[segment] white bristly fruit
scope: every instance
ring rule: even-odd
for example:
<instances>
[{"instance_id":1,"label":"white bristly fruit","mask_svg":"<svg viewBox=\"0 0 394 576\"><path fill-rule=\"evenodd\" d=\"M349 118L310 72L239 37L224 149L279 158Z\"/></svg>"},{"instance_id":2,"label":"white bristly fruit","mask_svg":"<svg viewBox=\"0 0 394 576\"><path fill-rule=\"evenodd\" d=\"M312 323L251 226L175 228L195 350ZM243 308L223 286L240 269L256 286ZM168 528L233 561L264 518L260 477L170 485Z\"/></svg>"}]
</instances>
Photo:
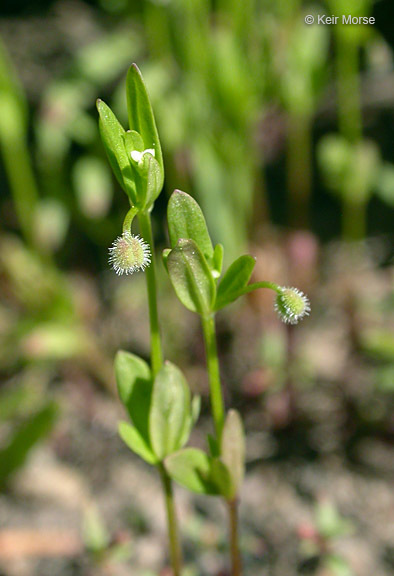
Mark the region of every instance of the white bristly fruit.
<instances>
[{"instance_id":1,"label":"white bristly fruit","mask_svg":"<svg viewBox=\"0 0 394 576\"><path fill-rule=\"evenodd\" d=\"M275 305L275 309L283 322L290 324L296 324L306 316L308 316L311 310L309 300L305 294L296 288L288 287L282 287L276 298Z\"/></svg>"},{"instance_id":2,"label":"white bristly fruit","mask_svg":"<svg viewBox=\"0 0 394 576\"><path fill-rule=\"evenodd\" d=\"M138 271L142 271L151 264L151 257L150 246L139 235L133 235L129 232L124 232L121 236L117 238L109 249L109 263L118 275L131 274Z\"/></svg>"}]
</instances>

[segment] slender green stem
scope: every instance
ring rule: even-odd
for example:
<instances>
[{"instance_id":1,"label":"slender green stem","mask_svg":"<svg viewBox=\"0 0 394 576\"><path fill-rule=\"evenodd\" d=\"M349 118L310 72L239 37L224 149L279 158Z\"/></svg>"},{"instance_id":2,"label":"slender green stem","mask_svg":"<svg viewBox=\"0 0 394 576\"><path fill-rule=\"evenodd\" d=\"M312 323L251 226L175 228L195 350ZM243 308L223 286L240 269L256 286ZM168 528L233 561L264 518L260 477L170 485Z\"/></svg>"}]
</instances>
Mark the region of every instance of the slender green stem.
<instances>
[{"instance_id":1,"label":"slender green stem","mask_svg":"<svg viewBox=\"0 0 394 576\"><path fill-rule=\"evenodd\" d=\"M123 223L123 233L130 233L131 226L135 216L136 216L138 212L138 208L134 207L136 206L131 206L131 207L127 213Z\"/></svg>"},{"instance_id":2,"label":"slender green stem","mask_svg":"<svg viewBox=\"0 0 394 576\"><path fill-rule=\"evenodd\" d=\"M282 292L282 288L278 285L275 283L267 281L261 281L250 284L244 288L242 293L244 294L252 292L257 289L263 288L270 289L274 291L279 294Z\"/></svg>"},{"instance_id":3,"label":"slender green stem","mask_svg":"<svg viewBox=\"0 0 394 576\"><path fill-rule=\"evenodd\" d=\"M1 82L0 97L1 101L0 130L0 150L3 156L5 168L14 202L15 210L23 236L29 245L37 248L37 244L34 234L34 215L39 197L36 179L32 167L27 140L27 132L26 105L21 87L16 77L16 73L4 45L0 41L0 72Z\"/></svg>"},{"instance_id":4,"label":"slender green stem","mask_svg":"<svg viewBox=\"0 0 394 576\"><path fill-rule=\"evenodd\" d=\"M312 148L311 125L311 117L307 114L301 115L293 113L289 115L289 122L287 142L287 184L290 195L289 198L289 223L293 226L300 228L307 228L309 224L309 203L311 194L312 182Z\"/></svg>"},{"instance_id":5,"label":"slender green stem","mask_svg":"<svg viewBox=\"0 0 394 576\"><path fill-rule=\"evenodd\" d=\"M20 120L17 116L15 111L15 118L9 123L12 129L9 133L5 134L1 125L0 130L0 142L2 149L5 167L13 196L15 208L21 230L26 241L31 245L35 244L33 220L38 200L38 194L36 182L31 163L23 129L19 124ZM7 115L8 109L2 112Z\"/></svg>"},{"instance_id":6,"label":"slender green stem","mask_svg":"<svg viewBox=\"0 0 394 576\"><path fill-rule=\"evenodd\" d=\"M204 338L210 386L210 392L212 411L217 439L220 442L224 421L225 414L223 397L220 378L220 374L217 350L216 339L215 321L213 315L201 318Z\"/></svg>"},{"instance_id":7,"label":"slender green stem","mask_svg":"<svg viewBox=\"0 0 394 576\"><path fill-rule=\"evenodd\" d=\"M338 119L340 132L351 144L356 144L362 140L362 113L361 109L358 65L358 45L346 39L342 34L337 33L337 65ZM360 240L366 236L367 202L352 202L348 197L347 189L343 191L342 222L342 230L343 238L347 241Z\"/></svg>"},{"instance_id":8,"label":"slender green stem","mask_svg":"<svg viewBox=\"0 0 394 576\"><path fill-rule=\"evenodd\" d=\"M140 226L141 234L146 242L150 245L151 253L151 263L145 272L147 285L150 323L151 341L151 360L153 377L155 376L161 368L163 363L163 357L158 315L156 280L155 255L150 214L145 212L139 212L138 217ZM182 557L178 533L177 521L174 501L172 483L162 463L158 465L165 498L167 518L168 533L170 548L171 563L173 572L173 576L181 576ZM125 220L126 226L131 222L134 216L133 206L127 215Z\"/></svg>"},{"instance_id":9,"label":"slender green stem","mask_svg":"<svg viewBox=\"0 0 394 576\"><path fill-rule=\"evenodd\" d=\"M229 522L229 530L231 562L231 572L232 576L242 576L242 561L240 552L239 548L238 519L238 500L233 500L228 502Z\"/></svg>"},{"instance_id":10,"label":"slender green stem","mask_svg":"<svg viewBox=\"0 0 394 576\"><path fill-rule=\"evenodd\" d=\"M163 360L162 348L159 325L157 301L156 278L156 272L153 240L150 216L150 214L145 212L139 212L138 217L142 236L146 242L150 245L151 251L151 264L145 271L147 286L150 322L151 344L151 359L153 376L155 376L162 366Z\"/></svg>"},{"instance_id":11,"label":"slender green stem","mask_svg":"<svg viewBox=\"0 0 394 576\"><path fill-rule=\"evenodd\" d=\"M182 561L181 552L178 540L178 535L177 520L175 510L173 491L172 483L163 465L159 464L159 469L164 490L167 516L168 531L170 546L170 553L173 576L181 576L181 571Z\"/></svg>"},{"instance_id":12,"label":"slender green stem","mask_svg":"<svg viewBox=\"0 0 394 576\"><path fill-rule=\"evenodd\" d=\"M358 45L351 41L347 41L340 32L337 35L337 81L338 103L338 117L340 130L344 137L353 143L361 140L362 134L362 120L360 98L358 67Z\"/></svg>"},{"instance_id":13,"label":"slender green stem","mask_svg":"<svg viewBox=\"0 0 394 576\"><path fill-rule=\"evenodd\" d=\"M216 434L217 441L219 446L223 429L225 417L224 401L222 391L216 341L216 332L214 316L213 314L207 317L201 317L207 361L208 372L209 376L211 401L212 411ZM229 513L229 526L230 548L232 571L232 576L241 576L242 572L238 540L238 530L237 501L227 502Z\"/></svg>"},{"instance_id":14,"label":"slender green stem","mask_svg":"<svg viewBox=\"0 0 394 576\"><path fill-rule=\"evenodd\" d=\"M365 203L351 201L345 196L342 202L342 231L343 239L348 242L361 240L366 236L367 228L367 216Z\"/></svg>"}]
</instances>

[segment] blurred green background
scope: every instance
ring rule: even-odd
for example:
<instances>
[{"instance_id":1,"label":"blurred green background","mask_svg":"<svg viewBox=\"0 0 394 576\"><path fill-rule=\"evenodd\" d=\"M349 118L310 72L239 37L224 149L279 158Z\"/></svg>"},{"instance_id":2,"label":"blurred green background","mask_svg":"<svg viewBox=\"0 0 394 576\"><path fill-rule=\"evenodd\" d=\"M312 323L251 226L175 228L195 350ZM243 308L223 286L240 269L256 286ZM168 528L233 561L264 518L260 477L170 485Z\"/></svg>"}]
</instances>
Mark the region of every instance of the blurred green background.
<instances>
[{"instance_id":1,"label":"blurred green background","mask_svg":"<svg viewBox=\"0 0 394 576\"><path fill-rule=\"evenodd\" d=\"M267 279L301 288L311 297L312 316L294 330L278 324L269 295L258 293L218 317L219 348L227 401L242 411L248 433L248 471L241 514L246 575L389 576L394 568L393 428L394 355L393 238L394 172L393 157L394 78L392 8L390 0L329 0L318 3L298 0L163 0L35 1L10 0L0 3L0 572L6 576L84 575L168 575L163 509L156 477L122 446L115 430L122 411L114 393L112 361L118 347L149 357L149 331L143 274L120 279L108 268L108 248L120 232L128 201L112 176L98 133L95 98L105 99L126 126L125 73L133 61L141 68L152 100L164 154L167 181L153 213L158 251L167 246L165 215L167 199L175 187L191 193L203 207L213 240L224 244L227 263L246 251L257 258L255 280ZM160 301L166 356L184 369L193 390L203 395L203 415L191 443L202 446L209 427L207 383L202 340L197 319L180 306L160 265ZM224 558L226 536L220 504L178 491L188 576L227 575ZM305 15L374 16L375 25L306 25Z\"/></svg>"}]
</instances>

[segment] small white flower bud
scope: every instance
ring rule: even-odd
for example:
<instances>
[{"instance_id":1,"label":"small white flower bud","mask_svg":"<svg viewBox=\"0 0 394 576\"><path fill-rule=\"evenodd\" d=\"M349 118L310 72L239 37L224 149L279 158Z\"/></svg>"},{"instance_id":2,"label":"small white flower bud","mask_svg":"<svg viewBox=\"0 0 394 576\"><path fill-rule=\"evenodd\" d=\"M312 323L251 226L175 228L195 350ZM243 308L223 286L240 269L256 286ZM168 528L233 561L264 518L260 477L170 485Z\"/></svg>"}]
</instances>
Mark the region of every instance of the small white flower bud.
<instances>
[{"instance_id":1,"label":"small white flower bud","mask_svg":"<svg viewBox=\"0 0 394 576\"><path fill-rule=\"evenodd\" d=\"M141 163L143 159L144 154L148 153L152 155L153 156L155 156L155 150L153 149L147 149L141 152L135 150L130 153L131 157L132 160L138 163Z\"/></svg>"},{"instance_id":2,"label":"small white flower bud","mask_svg":"<svg viewBox=\"0 0 394 576\"><path fill-rule=\"evenodd\" d=\"M151 264L151 257L150 246L141 238L137 235L133 235L129 232L124 232L121 236L117 238L109 249L109 263L118 275L129 274L142 270L142 271Z\"/></svg>"}]
</instances>

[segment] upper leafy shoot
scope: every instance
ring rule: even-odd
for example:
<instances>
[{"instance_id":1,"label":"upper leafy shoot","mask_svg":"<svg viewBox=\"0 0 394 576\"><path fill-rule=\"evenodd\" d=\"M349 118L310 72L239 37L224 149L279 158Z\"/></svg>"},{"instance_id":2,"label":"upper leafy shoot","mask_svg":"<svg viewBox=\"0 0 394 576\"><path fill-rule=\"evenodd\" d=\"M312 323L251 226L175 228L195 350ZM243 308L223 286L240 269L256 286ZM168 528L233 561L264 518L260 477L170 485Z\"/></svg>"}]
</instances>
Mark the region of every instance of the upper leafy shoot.
<instances>
[{"instance_id":1,"label":"upper leafy shoot","mask_svg":"<svg viewBox=\"0 0 394 576\"><path fill-rule=\"evenodd\" d=\"M160 168L160 178L158 184L161 190L164 180L164 169L163 160L160 142L153 112L145 84L140 71L136 64L132 64L128 71L126 84L128 116L130 130L134 130L140 134L144 143L144 150L154 150L153 155L158 163Z\"/></svg>"}]
</instances>

